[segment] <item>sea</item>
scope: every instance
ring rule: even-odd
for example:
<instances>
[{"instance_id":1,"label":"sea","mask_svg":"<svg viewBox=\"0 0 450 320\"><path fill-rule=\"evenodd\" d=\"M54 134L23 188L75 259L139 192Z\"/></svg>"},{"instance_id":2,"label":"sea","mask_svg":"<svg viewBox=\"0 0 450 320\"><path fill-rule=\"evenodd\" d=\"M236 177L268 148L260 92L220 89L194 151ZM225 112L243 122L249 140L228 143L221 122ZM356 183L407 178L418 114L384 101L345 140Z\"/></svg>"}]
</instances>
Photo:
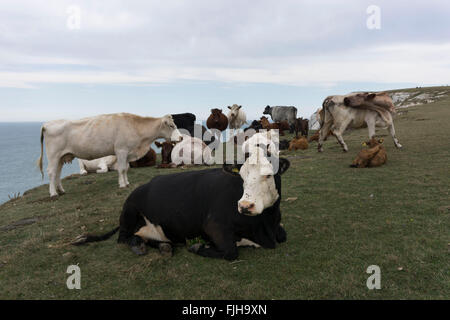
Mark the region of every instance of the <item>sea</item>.
<instances>
[{"instance_id":1,"label":"sea","mask_svg":"<svg viewBox=\"0 0 450 320\"><path fill-rule=\"evenodd\" d=\"M44 149L43 163L44 175L44 179L42 179L41 174L37 166L37 161L40 155L40 130L43 123L37 122L7 123L0 122L0 204L4 203L12 197L23 194L25 191L38 186L49 183L46 170L47 166L47 160ZM79 173L79 167L78 162L75 158L71 164L64 164L62 171L62 178L75 173ZM152 143L152 148L159 154L161 149L156 148ZM207 121L200 121L204 126Z\"/></svg>"},{"instance_id":2,"label":"sea","mask_svg":"<svg viewBox=\"0 0 450 320\"><path fill-rule=\"evenodd\" d=\"M24 191L48 183L48 177L45 170L47 166L47 161L44 149L44 180L37 166L37 161L40 155L40 129L43 123L35 122L25 122L23 123L0 123L0 204L5 202L16 195L22 195ZM64 164L62 172L62 178L74 173L79 173L78 161L74 161L70 164Z\"/></svg>"}]
</instances>

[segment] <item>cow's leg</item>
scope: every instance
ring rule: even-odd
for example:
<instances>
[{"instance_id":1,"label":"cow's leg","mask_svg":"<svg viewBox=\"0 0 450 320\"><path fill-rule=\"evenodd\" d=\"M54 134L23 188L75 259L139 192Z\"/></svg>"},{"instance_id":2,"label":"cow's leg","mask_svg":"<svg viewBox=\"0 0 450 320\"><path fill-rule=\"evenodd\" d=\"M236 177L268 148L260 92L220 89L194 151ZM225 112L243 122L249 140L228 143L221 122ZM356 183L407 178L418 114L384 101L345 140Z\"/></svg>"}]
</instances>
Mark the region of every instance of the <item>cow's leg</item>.
<instances>
[{"instance_id":1,"label":"cow's leg","mask_svg":"<svg viewBox=\"0 0 450 320\"><path fill-rule=\"evenodd\" d=\"M107 173L108 171L108 167L106 163L106 161L100 161L98 168L96 171L96 173Z\"/></svg>"},{"instance_id":2,"label":"cow's leg","mask_svg":"<svg viewBox=\"0 0 450 320\"><path fill-rule=\"evenodd\" d=\"M280 223L277 228L275 232L276 241L279 243L285 242L287 239L287 234L284 228L283 228Z\"/></svg>"},{"instance_id":3,"label":"cow's leg","mask_svg":"<svg viewBox=\"0 0 450 320\"><path fill-rule=\"evenodd\" d=\"M125 188L127 185L127 180L126 176L127 170L127 162L128 152L126 151L118 151L116 152L117 162L117 166L119 178L118 180L120 189L121 188Z\"/></svg>"},{"instance_id":4,"label":"cow's leg","mask_svg":"<svg viewBox=\"0 0 450 320\"><path fill-rule=\"evenodd\" d=\"M345 119L337 126L333 132L337 140L342 147L344 152L348 152L348 148L342 136L347 127L350 123L353 120L349 118ZM326 135L327 133L325 132L324 134Z\"/></svg>"},{"instance_id":5,"label":"cow's leg","mask_svg":"<svg viewBox=\"0 0 450 320\"><path fill-rule=\"evenodd\" d=\"M238 256L238 252L235 240L234 241L232 232L225 231L225 227L213 222L209 222L205 228L205 232L211 240L211 246L197 243L190 247L189 251L193 252L201 256L215 258L222 258L228 260L235 260Z\"/></svg>"},{"instance_id":6,"label":"cow's leg","mask_svg":"<svg viewBox=\"0 0 450 320\"><path fill-rule=\"evenodd\" d=\"M65 191L62 185L61 178L61 174L62 168L64 164L64 163L61 158L61 160L58 163L56 174L57 192L58 190L59 194L65 194Z\"/></svg>"},{"instance_id":7,"label":"cow's leg","mask_svg":"<svg viewBox=\"0 0 450 320\"><path fill-rule=\"evenodd\" d=\"M57 184L57 175L59 164L61 160L60 157L48 157L48 162L47 171L49 179L49 189L50 197L54 197L58 196L57 189L56 190Z\"/></svg>"},{"instance_id":8,"label":"cow's leg","mask_svg":"<svg viewBox=\"0 0 450 320\"><path fill-rule=\"evenodd\" d=\"M395 146L398 148L402 148L402 145L401 145L396 137L396 135L394 125L392 121L388 126L388 129L394 141Z\"/></svg>"},{"instance_id":9,"label":"cow's leg","mask_svg":"<svg viewBox=\"0 0 450 320\"><path fill-rule=\"evenodd\" d=\"M87 175L88 173L86 168L83 162L81 161L83 160L78 159L78 161L80 169L80 175Z\"/></svg>"},{"instance_id":10,"label":"cow's leg","mask_svg":"<svg viewBox=\"0 0 450 320\"><path fill-rule=\"evenodd\" d=\"M333 123L332 121L327 121L326 123L325 121L319 131L318 148L318 152L323 152L323 141L326 139L327 135L327 134L330 130Z\"/></svg>"},{"instance_id":11,"label":"cow's leg","mask_svg":"<svg viewBox=\"0 0 450 320\"><path fill-rule=\"evenodd\" d=\"M374 117L368 117L365 121L367 125L368 129L368 132L369 140L373 138L375 134L376 128L375 130L376 121Z\"/></svg>"}]
</instances>

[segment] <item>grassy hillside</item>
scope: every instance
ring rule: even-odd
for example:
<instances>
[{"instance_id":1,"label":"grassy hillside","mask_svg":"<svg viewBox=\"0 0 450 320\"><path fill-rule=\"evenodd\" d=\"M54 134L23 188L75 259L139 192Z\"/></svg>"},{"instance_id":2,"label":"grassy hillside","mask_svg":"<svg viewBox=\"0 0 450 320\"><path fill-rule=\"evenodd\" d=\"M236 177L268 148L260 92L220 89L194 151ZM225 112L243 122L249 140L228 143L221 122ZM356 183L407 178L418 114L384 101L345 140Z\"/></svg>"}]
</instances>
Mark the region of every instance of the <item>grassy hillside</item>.
<instances>
[{"instance_id":1,"label":"grassy hillside","mask_svg":"<svg viewBox=\"0 0 450 320\"><path fill-rule=\"evenodd\" d=\"M67 194L55 200L49 200L47 185L26 192L24 196L0 206L0 299L107 299L111 298L128 299L376 299L450 299L450 196L450 96L446 95L425 105L417 105L401 110L395 121L397 134L404 148L397 151L385 129L376 132L384 137L389 162L381 168L356 169L348 168L367 136L367 129L348 132L344 137L349 146L349 153L343 153L334 139L326 141L324 153L318 154L314 142L307 151L283 152L291 162L291 167L283 177L282 221L288 233L288 241L273 250L241 248L239 260L232 262L205 258L189 253L185 247L177 247L172 258L162 257L154 248L144 257L135 256L128 248L116 244L116 236L105 242L79 247L69 246L69 242L79 234L103 232L117 226L122 204L132 190L156 175L184 170L147 168L131 169L129 173L130 189L118 189L116 172L99 175L67 177L63 182ZM66 286L66 268L77 263L81 269L81 290L68 290ZM367 266L376 264L381 268L381 290L367 290ZM445 87L422 90L450 90Z\"/></svg>"}]
</instances>

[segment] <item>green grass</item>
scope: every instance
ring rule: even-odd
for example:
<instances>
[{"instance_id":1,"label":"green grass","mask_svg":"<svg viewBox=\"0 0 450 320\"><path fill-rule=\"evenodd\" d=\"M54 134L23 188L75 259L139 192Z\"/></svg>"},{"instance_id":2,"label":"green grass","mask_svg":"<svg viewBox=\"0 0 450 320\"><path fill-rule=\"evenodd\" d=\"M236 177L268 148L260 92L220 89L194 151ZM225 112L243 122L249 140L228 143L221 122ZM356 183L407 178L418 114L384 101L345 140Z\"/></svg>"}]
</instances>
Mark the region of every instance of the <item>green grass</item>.
<instances>
[{"instance_id":1,"label":"green grass","mask_svg":"<svg viewBox=\"0 0 450 320\"><path fill-rule=\"evenodd\" d=\"M172 258L162 257L154 248L144 257L135 256L126 246L116 244L116 236L107 241L79 247L69 246L69 242L79 234L103 232L117 226L122 204L132 190L156 175L172 173L183 169L161 170L154 168L131 169L129 173L131 188L118 189L116 173L71 177L62 181L67 193L53 202L49 199L47 185L28 191L21 197L0 206L0 228L24 218L37 217L39 222L0 232L0 299L316 299L450 299L450 219L449 215L450 197L450 97L434 103L405 109L395 120L397 134L404 148L397 151L385 129L378 130L377 134L384 135L388 158L387 164L381 168L356 169L348 168L367 136L367 129L348 132L344 137L350 148L349 153L343 153L333 137L326 142L324 153L318 154L314 142L307 151L284 152L291 162L291 167L283 176L282 198L297 197L294 201L281 201L282 221L288 234L288 241L274 250L239 248L239 261L232 262L205 258L189 253L184 246L177 247ZM81 290L67 290L66 285L66 268L77 263L81 269ZM381 290L368 290L366 268L373 263L381 268ZM39 174L31 169L29 174Z\"/></svg>"}]
</instances>

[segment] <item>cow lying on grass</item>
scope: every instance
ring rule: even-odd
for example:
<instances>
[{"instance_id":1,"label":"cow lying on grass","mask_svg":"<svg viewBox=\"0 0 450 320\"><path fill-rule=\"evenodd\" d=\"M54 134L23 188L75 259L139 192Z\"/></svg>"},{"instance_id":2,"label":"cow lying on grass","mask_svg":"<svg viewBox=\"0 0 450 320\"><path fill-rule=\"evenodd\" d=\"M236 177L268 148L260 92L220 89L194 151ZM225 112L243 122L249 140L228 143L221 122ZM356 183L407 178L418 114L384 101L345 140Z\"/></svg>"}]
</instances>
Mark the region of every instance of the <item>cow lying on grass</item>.
<instances>
[{"instance_id":1,"label":"cow lying on grass","mask_svg":"<svg viewBox=\"0 0 450 320\"><path fill-rule=\"evenodd\" d=\"M133 191L125 202L120 219L120 226L106 234L99 236L80 236L72 243L77 245L89 242L106 240L119 230L118 242L128 244L135 253L140 255L146 252L145 242L151 246L158 247L161 252L172 252L172 244L185 243L186 239L190 239L202 236L209 244L195 244L188 249L201 256L233 260L238 258L238 244L251 244L265 248L275 248L277 242L286 242L286 231L280 226L281 176L289 167L289 160L279 158L279 163L271 164L260 147L253 147L249 156L242 165L223 165L223 168L184 172L154 177L150 182L139 187Z\"/></svg>"},{"instance_id":2,"label":"cow lying on grass","mask_svg":"<svg viewBox=\"0 0 450 320\"><path fill-rule=\"evenodd\" d=\"M289 151L296 150L301 149L299 150L304 150L308 149L308 142L306 138L302 136L298 137L300 138L295 138L295 137L290 141L289 146Z\"/></svg>"},{"instance_id":3,"label":"cow lying on grass","mask_svg":"<svg viewBox=\"0 0 450 320\"><path fill-rule=\"evenodd\" d=\"M108 156L97 159L91 160L78 159L80 170L80 175L85 175L89 173L105 173L109 171L117 171L118 169L116 156Z\"/></svg>"},{"instance_id":4,"label":"cow lying on grass","mask_svg":"<svg viewBox=\"0 0 450 320\"><path fill-rule=\"evenodd\" d=\"M361 150L356 158L350 166L355 168L376 167L380 166L386 163L387 159L387 154L385 149L383 145L382 146L383 139L378 140L373 138L369 141L364 143L363 146L368 146L368 148Z\"/></svg>"},{"instance_id":5,"label":"cow lying on grass","mask_svg":"<svg viewBox=\"0 0 450 320\"><path fill-rule=\"evenodd\" d=\"M148 167L155 166L156 162L156 153L151 147L148 152L141 158L135 161L130 162L130 167L134 168L143 167Z\"/></svg>"}]
</instances>

